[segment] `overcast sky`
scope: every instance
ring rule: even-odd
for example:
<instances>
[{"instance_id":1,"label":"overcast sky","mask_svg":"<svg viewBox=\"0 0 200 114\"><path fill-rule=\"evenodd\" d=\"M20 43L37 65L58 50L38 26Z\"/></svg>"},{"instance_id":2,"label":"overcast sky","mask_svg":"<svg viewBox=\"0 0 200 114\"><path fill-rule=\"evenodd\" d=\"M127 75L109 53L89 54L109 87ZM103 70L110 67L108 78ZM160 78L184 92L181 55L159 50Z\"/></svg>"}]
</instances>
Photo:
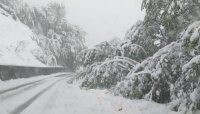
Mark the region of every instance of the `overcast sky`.
<instances>
[{"instance_id":1,"label":"overcast sky","mask_svg":"<svg viewBox=\"0 0 200 114\"><path fill-rule=\"evenodd\" d=\"M136 23L138 19L143 20L144 16L144 10L142 13L141 8L141 4L142 0L22 0L26 2L27 2L31 5L45 5L53 1L53 2L57 2L65 4L67 12L67 19L70 23L78 25L85 31L89 34L86 37L86 44L89 48L90 47L103 41L107 41L113 38L113 37L117 37L121 39L124 39L125 34L128 29L135 23Z\"/></svg>"}]
</instances>

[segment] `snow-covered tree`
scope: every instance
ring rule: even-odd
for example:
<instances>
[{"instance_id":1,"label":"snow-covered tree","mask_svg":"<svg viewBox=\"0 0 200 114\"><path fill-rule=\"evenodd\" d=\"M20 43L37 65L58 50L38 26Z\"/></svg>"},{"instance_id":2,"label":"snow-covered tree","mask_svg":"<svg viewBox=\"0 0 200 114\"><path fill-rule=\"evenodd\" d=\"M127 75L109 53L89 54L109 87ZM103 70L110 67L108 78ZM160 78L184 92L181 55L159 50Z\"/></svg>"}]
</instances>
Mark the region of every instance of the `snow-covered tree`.
<instances>
[{"instance_id":1,"label":"snow-covered tree","mask_svg":"<svg viewBox=\"0 0 200 114\"><path fill-rule=\"evenodd\" d=\"M130 28L127 32L124 41L118 46L117 53L115 53L119 56L124 56L130 58L139 62L140 62L146 58L153 55L156 51L160 48L159 43L157 45L156 42L158 40L152 39L149 37L148 37L146 32L147 32L144 25L144 22L143 22L139 20L139 21Z\"/></svg>"},{"instance_id":2,"label":"snow-covered tree","mask_svg":"<svg viewBox=\"0 0 200 114\"><path fill-rule=\"evenodd\" d=\"M180 44L175 42L168 45L160 50L151 57L146 59L142 62L136 65L132 70L126 77L126 79L121 81L117 86L117 88L115 92L116 95L122 94L124 97L140 99L143 98L143 99L152 100L156 102L162 103L166 103L170 101L170 88L171 84L174 84L175 82L181 74L180 69L180 63L179 59L181 55L179 54L180 52Z\"/></svg>"},{"instance_id":3,"label":"snow-covered tree","mask_svg":"<svg viewBox=\"0 0 200 114\"><path fill-rule=\"evenodd\" d=\"M199 9L200 1L198 0L143 0L142 6L143 7L141 8L146 10L146 13L144 23L146 27L147 34L146 37L149 36L154 39L159 39L162 47L169 44L174 41L175 41L179 38L180 34L179 33L183 31L186 27L196 20L200 19L199 13L200 13Z\"/></svg>"},{"instance_id":4,"label":"snow-covered tree","mask_svg":"<svg viewBox=\"0 0 200 114\"><path fill-rule=\"evenodd\" d=\"M99 45L97 45L90 49L86 49L80 52L77 57L76 60L75 66L77 67L77 71L80 67L87 67L95 63L103 61L107 58L111 57L111 56L114 52L114 48L112 47L111 46L108 42L104 42L100 43Z\"/></svg>"},{"instance_id":5,"label":"snow-covered tree","mask_svg":"<svg viewBox=\"0 0 200 114\"><path fill-rule=\"evenodd\" d=\"M83 87L96 88L98 87L103 88L109 88L117 84L117 82L124 79L125 77L129 72L137 63L137 62L131 59L124 56L117 56L116 54L119 44L120 44L119 39L115 38L108 42L103 42L93 48L89 49L86 49L81 52L77 58L76 63L77 68L81 68L82 69L80 73L80 78L84 79L84 80L81 86Z\"/></svg>"},{"instance_id":6,"label":"snow-covered tree","mask_svg":"<svg viewBox=\"0 0 200 114\"><path fill-rule=\"evenodd\" d=\"M22 4L22 0L0 0L0 4L1 3L7 6L11 9L13 9Z\"/></svg>"},{"instance_id":7,"label":"snow-covered tree","mask_svg":"<svg viewBox=\"0 0 200 114\"><path fill-rule=\"evenodd\" d=\"M16 21L17 19L17 17L14 12L13 9L4 4L0 1L0 13L8 17L8 16L11 17Z\"/></svg>"},{"instance_id":8,"label":"snow-covered tree","mask_svg":"<svg viewBox=\"0 0 200 114\"><path fill-rule=\"evenodd\" d=\"M117 86L115 93L117 95L122 95L129 98L141 98L161 103L176 102L176 104L172 103L176 111L181 111L185 113L189 113L192 114L192 111L200 109L199 105L200 103L200 98L199 83L200 79L199 74L199 59L200 61L199 52L199 37L200 39L199 27L200 25L198 20L190 25L187 29L183 31L180 37L181 40L170 44L161 49L151 57L146 59L141 63L136 65L130 73L126 76L125 80L122 80Z\"/></svg>"},{"instance_id":9,"label":"snow-covered tree","mask_svg":"<svg viewBox=\"0 0 200 114\"><path fill-rule=\"evenodd\" d=\"M75 25L69 24L65 18L66 13L64 4L53 3L51 3L46 6L34 6L30 7L29 5L25 4L20 5L16 8L12 8L17 16L21 22L29 26L35 34L33 39L37 42L44 52L43 54L47 54L42 57L36 57L38 58L42 58L49 57L49 53L51 53L50 55L54 58L55 58L57 62L56 63L63 66L70 66L73 70L73 67L74 61L79 52L86 48L85 43L84 45L85 39L85 37L86 33L79 27ZM47 50L48 54L46 53ZM55 61L54 59L51 60ZM45 63L47 62L42 62Z\"/></svg>"},{"instance_id":10,"label":"snow-covered tree","mask_svg":"<svg viewBox=\"0 0 200 114\"><path fill-rule=\"evenodd\" d=\"M169 103L173 106L175 111L181 111L184 113L192 114L192 111L200 109L200 89L199 87L200 83L199 70L200 59L199 44L200 33L199 10L200 6L198 0L143 0L142 9L146 10L145 21L139 21L130 29L128 31L124 40L119 44L111 57L108 57L101 60L91 62L91 64L88 64L87 69L83 69L80 75L84 78L81 87L96 88L113 88L115 95L119 95L133 99L144 99L160 103ZM89 61L88 58L83 58L82 61Z\"/></svg>"}]
</instances>

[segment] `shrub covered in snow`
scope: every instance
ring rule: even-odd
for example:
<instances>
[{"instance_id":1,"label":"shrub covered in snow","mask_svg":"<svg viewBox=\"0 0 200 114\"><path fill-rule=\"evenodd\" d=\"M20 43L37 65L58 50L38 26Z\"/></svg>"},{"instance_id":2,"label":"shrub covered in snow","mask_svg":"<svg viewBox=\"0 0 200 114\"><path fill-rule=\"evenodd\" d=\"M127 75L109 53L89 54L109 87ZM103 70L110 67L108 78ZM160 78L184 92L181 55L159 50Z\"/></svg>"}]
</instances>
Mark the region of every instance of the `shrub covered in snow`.
<instances>
[{"instance_id":1,"label":"shrub covered in snow","mask_svg":"<svg viewBox=\"0 0 200 114\"><path fill-rule=\"evenodd\" d=\"M94 58L96 54L90 52L92 59L83 57L81 61L90 61L91 64L88 64L86 69L83 69L80 74L83 78L81 87L98 88L107 88L113 91L114 89L114 94L126 97L132 99L144 99L160 103L169 103L173 106L175 111L179 111L185 113L192 114L192 111L196 110L200 110L200 71L199 67L200 63L200 35L199 31L200 29L199 14L200 2L197 0L176 0L178 1L171 0L167 1L159 0L143 0L142 9L146 9L146 15L143 22L139 21L128 31L124 40L117 46L115 52L108 54L111 56L105 56L101 59ZM101 52L105 52L102 49Z\"/></svg>"},{"instance_id":2,"label":"shrub covered in snow","mask_svg":"<svg viewBox=\"0 0 200 114\"><path fill-rule=\"evenodd\" d=\"M83 73L80 75L84 75L84 80L81 86L83 87L96 88L100 87L101 88L111 88L111 87L116 85L118 81L123 80L124 80L125 77L134 66L135 66L136 62L134 61L128 60L130 59L122 58L117 56L111 59L106 59L106 60L102 62L96 63L92 65L87 68L86 73L84 70Z\"/></svg>"},{"instance_id":3,"label":"shrub covered in snow","mask_svg":"<svg viewBox=\"0 0 200 114\"><path fill-rule=\"evenodd\" d=\"M129 58L116 55L117 51L117 47L119 43L119 39L115 38L108 42L103 42L98 45L97 45L90 49L86 49L81 52L78 56L75 64L77 67L77 69L82 69L80 73L80 77L78 78L84 79L84 82L82 83L82 87L96 88L98 87L105 88L109 88L117 84L117 81L123 80L129 71L130 70L134 67L137 62Z\"/></svg>"},{"instance_id":4,"label":"shrub covered in snow","mask_svg":"<svg viewBox=\"0 0 200 114\"><path fill-rule=\"evenodd\" d=\"M185 112L191 112L192 110L199 109L200 99L199 82L200 80L199 75L199 65L200 61L199 54L199 34L198 29L199 25L198 22L195 22L189 26L186 31L184 31L181 37L181 41L172 43L168 45L161 49L151 57L145 60L139 64L126 76L125 80L122 80L117 86L115 93L117 95L122 95L129 98L143 98L148 100L152 100L156 102L163 103L171 102L171 101L179 99L180 100L177 110Z\"/></svg>"},{"instance_id":5,"label":"shrub covered in snow","mask_svg":"<svg viewBox=\"0 0 200 114\"><path fill-rule=\"evenodd\" d=\"M124 97L133 98L139 98L139 99L143 98L148 100L152 100L159 103L166 103L170 101L170 85L175 83L175 82L181 74L180 73L180 63L179 58L181 55L179 54L180 48L180 44L178 43L173 43L163 48L153 55L153 57L148 58L141 63L137 64L133 69L126 77L126 79L121 81L117 86L117 88L115 92L115 94L119 95L120 94L124 96Z\"/></svg>"}]
</instances>

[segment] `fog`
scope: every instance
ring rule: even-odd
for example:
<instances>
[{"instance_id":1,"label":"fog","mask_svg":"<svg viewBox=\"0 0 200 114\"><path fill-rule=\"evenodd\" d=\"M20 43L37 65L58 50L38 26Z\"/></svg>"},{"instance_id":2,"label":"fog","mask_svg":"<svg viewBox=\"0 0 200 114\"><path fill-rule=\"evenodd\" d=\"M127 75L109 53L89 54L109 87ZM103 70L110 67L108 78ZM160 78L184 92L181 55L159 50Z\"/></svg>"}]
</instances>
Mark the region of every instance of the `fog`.
<instances>
[{"instance_id":1,"label":"fog","mask_svg":"<svg viewBox=\"0 0 200 114\"><path fill-rule=\"evenodd\" d=\"M24 0L22 1L26 2L30 5L45 5L51 2L57 2L65 4L67 12L66 18L70 23L78 25L85 31L86 31L88 35L86 37L86 44L89 48L90 47L103 41L107 41L113 38L113 37L117 37L121 39L123 39L127 30L139 19L142 20L144 17L144 11L141 11L141 4L142 0L89 0Z\"/></svg>"}]
</instances>

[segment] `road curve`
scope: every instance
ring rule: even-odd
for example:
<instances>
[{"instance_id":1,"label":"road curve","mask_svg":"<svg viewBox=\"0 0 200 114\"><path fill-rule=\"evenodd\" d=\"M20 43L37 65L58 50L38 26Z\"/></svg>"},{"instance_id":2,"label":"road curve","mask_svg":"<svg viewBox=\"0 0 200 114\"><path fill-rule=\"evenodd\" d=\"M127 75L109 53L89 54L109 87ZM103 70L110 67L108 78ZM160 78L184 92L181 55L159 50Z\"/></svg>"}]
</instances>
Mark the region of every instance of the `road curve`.
<instances>
[{"instance_id":1,"label":"road curve","mask_svg":"<svg viewBox=\"0 0 200 114\"><path fill-rule=\"evenodd\" d=\"M0 110L1 114L19 114L28 107L35 101L40 97L46 92L51 89L51 88L64 80L69 79L69 78L74 75L66 74L64 75L58 75L53 77L47 78L40 80L24 84L18 86L7 90L3 91L0 92Z\"/></svg>"}]
</instances>

